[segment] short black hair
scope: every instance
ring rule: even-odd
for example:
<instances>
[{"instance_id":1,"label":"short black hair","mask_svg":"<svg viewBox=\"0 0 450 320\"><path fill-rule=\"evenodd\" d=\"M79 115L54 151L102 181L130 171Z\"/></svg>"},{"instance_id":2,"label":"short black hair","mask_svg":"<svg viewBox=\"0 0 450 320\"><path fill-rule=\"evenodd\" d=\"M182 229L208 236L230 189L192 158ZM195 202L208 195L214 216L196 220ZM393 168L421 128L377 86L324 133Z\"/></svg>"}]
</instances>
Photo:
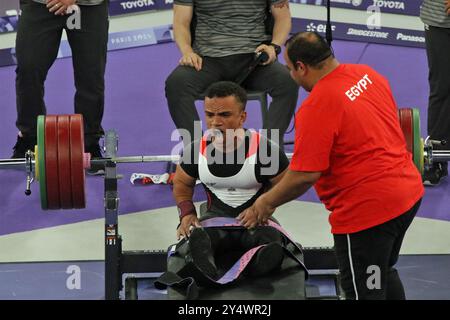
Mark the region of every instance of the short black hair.
<instances>
[{"instance_id":1,"label":"short black hair","mask_svg":"<svg viewBox=\"0 0 450 320\"><path fill-rule=\"evenodd\" d=\"M237 102L241 105L242 111L245 111L247 100L247 94L245 90L241 86L234 82L230 81L222 81L211 84L206 91L206 97L211 98L217 97L220 98L231 96L234 96Z\"/></svg>"},{"instance_id":2,"label":"short black hair","mask_svg":"<svg viewBox=\"0 0 450 320\"><path fill-rule=\"evenodd\" d=\"M286 44L287 54L295 68L297 68L296 63L300 61L309 66L320 69L324 60L333 55L333 51L332 50L324 38L318 32L299 32L287 40Z\"/></svg>"}]
</instances>

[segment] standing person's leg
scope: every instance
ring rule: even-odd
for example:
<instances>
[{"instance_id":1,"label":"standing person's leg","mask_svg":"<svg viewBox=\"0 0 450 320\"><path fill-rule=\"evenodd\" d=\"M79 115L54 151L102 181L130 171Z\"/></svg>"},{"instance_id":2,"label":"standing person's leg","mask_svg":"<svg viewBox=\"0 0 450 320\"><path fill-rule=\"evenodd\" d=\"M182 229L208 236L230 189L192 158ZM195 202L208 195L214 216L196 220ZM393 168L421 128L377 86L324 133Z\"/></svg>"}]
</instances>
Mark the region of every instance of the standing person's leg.
<instances>
[{"instance_id":1,"label":"standing person's leg","mask_svg":"<svg viewBox=\"0 0 450 320\"><path fill-rule=\"evenodd\" d=\"M346 299L369 300L400 299L404 298L404 293L401 281L394 267L397 260L403 238L420 205L420 200L415 206L403 214L396 218L377 226L358 232L351 234L334 234L334 240L335 250L340 272L341 286L345 293Z\"/></svg>"},{"instance_id":2,"label":"standing person's leg","mask_svg":"<svg viewBox=\"0 0 450 320\"><path fill-rule=\"evenodd\" d=\"M194 126L194 122L200 120L198 113L195 106L195 102L198 96L206 90L208 86L222 78L222 71L214 58L204 57L201 71L196 71L193 67L185 66L179 66L175 68L166 80L165 87L165 92L168 103L169 111L177 129L184 129L191 135L183 140L185 145L197 138L201 138L194 136L195 131ZM196 130L200 129L199 133L201 134L201 127ZM180 134L184 135L181 131Z\"/></svg>"},{"instance_id":3,"label":"standing person's leg","mask_svg":"<svg viewBox=\"0 0 450 320\"><path fill-rule=\"evenodd\" d=\"M409 211L402 215L394 221L393 225L398 231L398 235L394 243L393 247L389 261L389 267L387 279L387 300L405 300L406 298L404 289L400 278L398 272L395 268L395 264L397 263L403 240L407 230L412 222L421 204L421 200L419 200Z\"/></svg>"},{"instance_id":4,"label":"standing person's leg","mask_svg":"<svg viewBox=\"0 0 450 320\"><path fill-rule=\"evenodd\" d=\"M263 124L264 128L269 130L268 135L270 137L272 136L270 130L275 129L279 129L279 141L273 141L283 146L283 138L286 131L293 116L297 104L299 88L290 76L288 69L277 61L267 66L259 66L252 72L242 86L251 90L260 90L268 92L272 99L269 109L267 123ZM277 136L273 135L274 139Z\"/></svg>"},{"instance_id":5,"label":"standing person's leg","mask_svg":"<svg viewBox=\"0 0 450 320\"><path fill-rule=\"evenodd\" d=\"M98 140L104 134L101 124L104 108L104 77L106 65L109 21L108 18L108 1L104 1L102 4L93 6L80 6L81 13L80 18L80 29L73 29L68 26L66 30L68 36L68 40L72 50L75 83L76 91L74 100L75 108L75 113L82 114L84 119L85 147L86 152L91 152L93 157L101 157Z\"/></svg>"},{"instance_id":6,"label":"standing person's leg","mask_svg":"<svg viewBox=\"0 0 450 320\"><path fill-rule=\"evenodd\" d=\"M22 158L27 149L33 149L36 142L36 125L38 115L42 115L46 113L46 109L44 101L44 83L46 79L48 71L57 57L63 27L65 23L65 18L50 13L44 4L35 3L31 0L20 0L21 13L16 39L16 56L17 60L16 77L16 90L17 118L16 125L20 132L14 151L13 158Z\"/></svg>"},{"instance_id":7,"label":"standing person's leg","mask_svg":"<svg viewBox=\"0 0 450 320\"><path fill-rule=\"evenodd\" d=\"M345 294L345 298L351 300L382 300L386 299L386 290L388 263L391 250L396 236L387 236L377 232L376 227L352 234L334 234L334 244L338 265L340 272L340 280L341 286Z\"/></svg>"},{"instance_id":8,"label":"standing person's leg","mask_svg":"<svg viewBox=\"0 0 450 320\"><path fill-rule=\"evenodd\" d=\"M434 27L430 26L425 30L426 40L426 50L428 59L430 92L429 98L428 115L428 133L432 139L439 140L450 140L450 64L448 63L450 52L450 29Z\"/></svg>"},{"instance_id":9,"label":"standing person's leg","mask_svg":"<svg viewBox=\"0 0 450 320\"><path fill-rule=\"evenodd\" d=\"M427 26L425 31L426 49L428 59L430 92L428 110L428 126L427 130L430 137L435 140L445 140L450 141L450 65L448 61L450 53L450 29ZM438 182L441 176L445 176L448 174L447 167L447 162L435 163L431 175L425 175L426 179L432 182ZM436 176L437 179L433 179L433 175Z\"/></svg>"}]
</instances>

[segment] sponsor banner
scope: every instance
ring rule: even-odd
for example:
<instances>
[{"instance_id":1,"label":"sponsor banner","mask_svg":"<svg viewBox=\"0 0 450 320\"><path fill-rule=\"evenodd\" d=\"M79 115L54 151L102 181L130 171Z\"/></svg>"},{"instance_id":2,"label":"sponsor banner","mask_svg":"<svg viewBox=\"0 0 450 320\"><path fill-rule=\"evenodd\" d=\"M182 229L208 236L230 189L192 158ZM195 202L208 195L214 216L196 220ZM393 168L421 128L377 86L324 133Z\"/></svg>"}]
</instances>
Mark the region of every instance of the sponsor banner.
<instances>
[{"instance_id":1,"label":"sponsor banner","mask_svg":"<svg viewBox=\"0 0 450 320\"><path fill-rule=\"evenodd\" d=\"M420 6L423 0L331 0L331 7L350 9L367 11L368 9L373 11L374 6L380 9L381 12L386 13L404 14L405 15L419 16L420 10ZM152 10L165 9L171 9L174 0L110 0L110 14L113 15ZM326 6L328 0L289 0L293 3Z\"/></svg>"},{"instance_id":2,"label":"sponsor banner","mask_svg":"<svg viewBox=\"0 0 450 320\"><path fill-rule=\"evenodd\" d=\"M17 0L0 0L0 17L6 17L13 16L17 16L18 14L17 15L19 8L19 1Z\"/></svg>"},{"instance_id":3,"label":"sponsor banner","mask_svg":"<svg viewBox=\"0 0 450 320\"><path fill-rule=\"evenodd\" d=\"M421 47L421 48L425 47L425 36L424 31L421 31L382 27L377 29L371 29L365 25L342 23L332 23L333 39L375 43L396 45L400 46ZM292 32L307 31L316 31L324 35L326 30L326 22L317 20L303 19L293 18Z\"/></svg>"},{"instance_id":4,"label":"sponsor banner","mask_svg":"<svg viewBox=\"0 0 450 320\"><path fill-rule=\"evenodd\" d=\"M158 10L171 9L173 4L173 0L110 0L109 8L109 12L111 16L145 11ZM18 13L19 11L18 0L0 0L0 33L13 32L17 30Z\"/></svg>"},{"instance_id":5,"label":"sponsor banner","mask_svg":"<svg viewBox=\"0 0 450 320\"><path fill-rule=\"evenodd\" d=\"M419 16L420 8L422 0L358 0L331 0L331 7L368 11L368 9L373 11L375 6L379 8L381 12ZM111 16L155 10L171 9L173 4L173 0L110 0L109 11ZM18 0L1 0L0 5L0 33L16 31L17 28ZM325 6L328 0L290 0L291 3L294 3Z\"/></svg>"},{"instance_id":6,"label":"sponsor banner","mask_svg":"<svg viewBox=\"0 0 450 320\"><path fill-rule=\"evenodd\" d=\"M173 41L172 32L172 26L170 25L156 27L130 31L113 33L109 35L108 51L111 51L136 47L151 45ZM17 63L16 59L15 50L14 48L9 48L7 49L0 49L0 67L2 66L13 65ZM67 41L62 41L58 53L58 58L70 57L72 55L70 47Z\"/></svg>"},{"instance_id":7,"label":"sponsor banner","mask_svg":"<svg viewBox=\"0 0 450 320\"><path fill-rule=\"evenodd\" d=\"M18 15L19 7L19 1L15 0L0 0L0 33L11 32L15 31L17 28Z\"/></svg>"},{"instance_id":8,"label":"sponsor banner","mask_svg":"<svg viewBox=\"0 0 450 320\"><path fill-rule=\"evenodd\" d=\"M375 7L379 8L382 13L388 13L401 14L415 16L419 16L420 12L420 6L424 0L330 0L331 7L359 10L363 10L365 11L370 10L372 11L376 9ZM290 0L291 3L307 4L314 5L321 5L326 6L328 0Z\"/></svg>"},{"instance_id":9,"label":"sponsor banner","mask_svg":"<svg viewBox=\"0 0 450 320\"><path fill-rule=\"evenodd\" d=\"M0 33L12 32L17 30L18 15L15 15L13 16L0 17Z\"/></svg>"},{"instance_id":10,"label":"sponsor banner","mask_svg":"<svg viewBox=\"0 0 450 320\"><path fill-rule=\"evenodd\" d=\"M343 23L332 23L333 39L396 45L400 46L425 47L425 37L423 31L410 30L391 28L369 29L366 25L362 25ZM113 33L109 35L108 51L144 46L173 41L172 25L165 25L157 27L123 32ZM293 18L292 32L307 31L316 31L324 35L326 30L326 24L324 21ZM16 65L15 48L8 48L6 49L0 49L0 66ZM71 51L67 41L62 41L58 54L58 58L71 57Z\"/></svg>"},{"instance_id":11,"label":"sponsor banner","mask_svg":"<svg viewBox=\"0 0 450 320\"><path fill-rule=\"evenodd\" d=\"M168 9L172 8L173 0L110 0L109 11L110 15L114 16L115 15L125 14L145 11L156 10Z\"/></svg>"},{"instance_id":12,"label":"sponsor banner","mask_svg":"<svg viewBox=\"0 0 450 320\"><path fill-rule=\"evenodd\" d=\"M12 32L17 30L17 23L19 12L19 0L0 0L0 33L7 32Z\"/></svg>"}]
</instances>

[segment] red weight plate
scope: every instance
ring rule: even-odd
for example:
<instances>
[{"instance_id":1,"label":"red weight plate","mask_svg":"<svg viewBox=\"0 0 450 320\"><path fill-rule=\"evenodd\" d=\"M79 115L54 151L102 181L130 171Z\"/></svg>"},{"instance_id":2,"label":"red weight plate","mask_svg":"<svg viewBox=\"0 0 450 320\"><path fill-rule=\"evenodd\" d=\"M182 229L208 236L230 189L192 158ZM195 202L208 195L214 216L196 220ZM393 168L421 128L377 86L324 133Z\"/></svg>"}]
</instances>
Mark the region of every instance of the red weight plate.
<instances>
[{"instance_id":1,"label":"red weight plate","mask_svg":"<svg viewBox=\"0 0 450 320\"><path fill-rule=\"evenodd\" d=\"M399 115L400 123L405 139L407 147L407 150L412 153L413 153L413 123L412 110L408 108L402 108L404 109L399 109Z\"/></svg>"},{"instance_id":2,"label":"red weight plate","mask_svg":"<svg viewBox=\"0 0 450 320\"><path fill-rule=\"evenodd\" d=\"M71 159L70 136L70 125L69 116L65 115L59 115L58 118L58 156L59 178L59 184L60 196L61 208L65 209L69 209L73 208L72 196L71 173Z\"/></svg>"},{"instance_id":3,"label":"red weight plate","mask_svg":"<svg viewBox=\"0 0 450 320\"><path fill-rule=\"evenodd\" d=\"M70 115L70 132L71 160L71 178L73 202L74 208L85 208L86 204L85 189L85 175L83 163L84 149L84 131L83 118L80 114Z\"/></svg>"},{"instance_id":4,"label":"red weight plate","mask_svg":"<svg viewBox=\"0 0 450 320\"><path fill-rule=\"evenodd\" d=\"M57 121L57 116L46 116L45 119L45 169L46 181L47 199L47 203L48 209L60 209L59 183L58 164L58 144Z\"/></svg>"}]
</instances>

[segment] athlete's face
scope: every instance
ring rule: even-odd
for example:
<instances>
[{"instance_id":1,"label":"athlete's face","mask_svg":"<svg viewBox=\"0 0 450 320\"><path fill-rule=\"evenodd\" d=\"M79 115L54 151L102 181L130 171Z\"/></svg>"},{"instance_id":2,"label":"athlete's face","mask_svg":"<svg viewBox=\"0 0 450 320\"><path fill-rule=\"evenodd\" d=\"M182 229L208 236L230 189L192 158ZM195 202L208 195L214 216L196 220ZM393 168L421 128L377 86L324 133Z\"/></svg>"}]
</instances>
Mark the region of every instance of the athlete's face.
<instances>
[{"instance_id":1,"label":"athlete's face","mask_svg":"<svg viewBox=\"0 0 450 320\"><path fill-rule=\"evenodd\" d=\"M206 97L204 106L205 112L205 116L208 129L217 129L221 131L224 135L227 129L235 130L243 127L243 125L246 119L246 113L241 106L234 96L228 96L226 97L216 97L210 98Z\"/></svg>"}]
</instances>

